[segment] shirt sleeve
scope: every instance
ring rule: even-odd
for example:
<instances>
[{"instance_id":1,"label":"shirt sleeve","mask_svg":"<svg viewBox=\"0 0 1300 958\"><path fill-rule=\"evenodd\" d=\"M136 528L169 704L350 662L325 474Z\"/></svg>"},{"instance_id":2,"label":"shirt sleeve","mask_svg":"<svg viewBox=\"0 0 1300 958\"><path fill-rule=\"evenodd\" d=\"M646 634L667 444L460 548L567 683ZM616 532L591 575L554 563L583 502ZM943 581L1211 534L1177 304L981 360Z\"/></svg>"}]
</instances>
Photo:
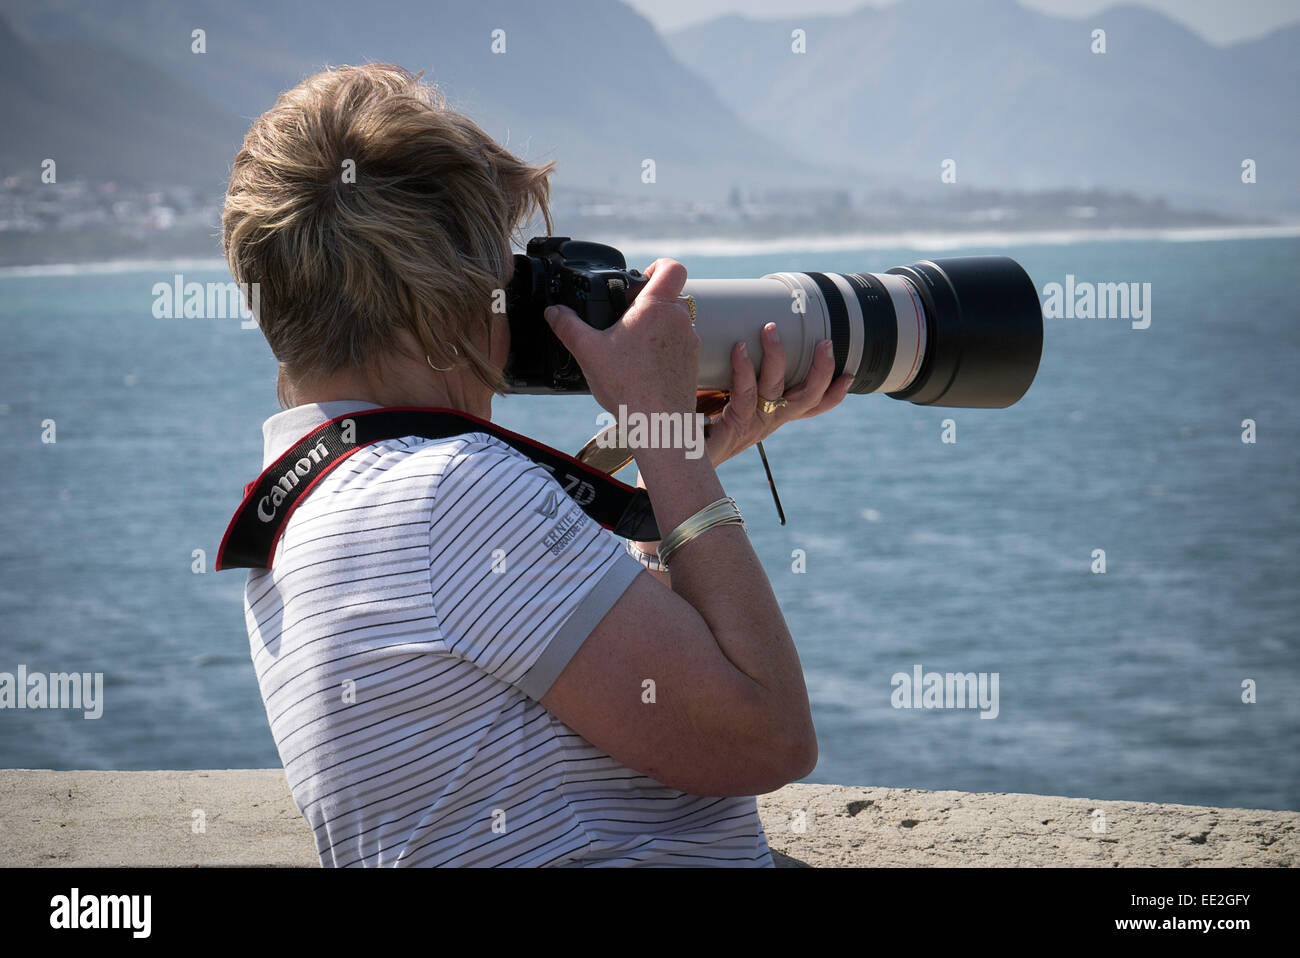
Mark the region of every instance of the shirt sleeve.
<instances>
[{"instance_id":1,"label":"shirt sleeve","mask_svg":"<svg viewBox=\"0 0 1300 958\"><path fill-rule=\"evenodd\" d=\"M583 642L643 568L599 524L584 513L546 469L495 438L476 434L449 465L439 481L432 510L430 579L434 605L448 653L468 661L537 700L545 694Z\"/></svg>"}]
</instances>

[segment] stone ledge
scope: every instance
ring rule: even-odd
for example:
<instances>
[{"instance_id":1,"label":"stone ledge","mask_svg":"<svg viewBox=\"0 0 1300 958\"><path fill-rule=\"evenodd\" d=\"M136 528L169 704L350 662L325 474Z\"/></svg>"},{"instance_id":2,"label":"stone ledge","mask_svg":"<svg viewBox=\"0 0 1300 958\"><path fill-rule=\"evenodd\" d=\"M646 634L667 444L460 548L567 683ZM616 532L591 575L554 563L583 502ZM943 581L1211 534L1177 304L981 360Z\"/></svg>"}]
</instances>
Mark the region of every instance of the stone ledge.
<instances>
[{"instance_id":1,"label":"stone ledge","mask_svg":"<svg viewBox=\"0 0 1300 958\"><path fill-rule=\"evenodd\" d=\"M794 784L758 799L759 810L779 867L989 866L1269 866L1294 867L1300 863L1300 813L1011 794L985 794L855 786ZM310 831L294 805L281 769L122 772L106 771L0 770L0 866L254 866L319 867ZM191 827L196 809L202 811L204 831L196 834Z\"/></svg>"}]
</instances>

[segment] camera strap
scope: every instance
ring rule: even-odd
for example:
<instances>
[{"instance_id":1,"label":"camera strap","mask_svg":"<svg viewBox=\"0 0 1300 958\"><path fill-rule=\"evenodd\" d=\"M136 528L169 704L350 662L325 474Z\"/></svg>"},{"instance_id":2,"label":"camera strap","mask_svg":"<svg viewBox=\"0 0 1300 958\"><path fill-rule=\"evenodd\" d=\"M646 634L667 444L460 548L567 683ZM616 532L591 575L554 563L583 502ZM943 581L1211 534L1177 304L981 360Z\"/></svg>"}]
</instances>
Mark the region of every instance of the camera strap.
<instances>
[{"instance_id":1,"label":"camera strap","mask_svg":"<svg viewBox=\"0 0 1300 958\"><path fill-rule=\"evenodd\" d=\"M227 527L216 558L215 569L242 568L270 569L277 543L292 512L327 474L361 448L377 442L411 436L436 439L472 432L491 434L548 471L583 512L620 537L649 542L660 538L648 494L642 489L631 487L565 453L471 415L446 408L390 407L354 412L331 420L308 433L245 487L244 499Z\"/></svg>"}]
</instances>

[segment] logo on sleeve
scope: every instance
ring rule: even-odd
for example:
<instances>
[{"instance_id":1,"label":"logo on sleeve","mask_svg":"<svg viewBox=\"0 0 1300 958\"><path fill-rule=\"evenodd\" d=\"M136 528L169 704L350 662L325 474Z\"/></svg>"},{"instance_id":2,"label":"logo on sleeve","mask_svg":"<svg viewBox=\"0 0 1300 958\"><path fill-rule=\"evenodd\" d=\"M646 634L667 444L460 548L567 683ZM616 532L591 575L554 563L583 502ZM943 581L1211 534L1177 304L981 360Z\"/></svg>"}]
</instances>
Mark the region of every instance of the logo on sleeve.
<instances>
[{"instance_id":1,"label":"logo on sleeve","mask_svg":"<svg viewBox=\"0 0 1300 958\"><path fill-rule=\"evenodd\" d=\"M560 506L565 497L563 493L553 490L547 492L542 504L535 511L548 519L556 518Z\"/></svg>"},{"instance_id":2,"label":"logo on sleeve","mask_svg":"<svg viewBox=\"0 0 1300 958\"><path fill-rule=\"evenodd\" d=\"M586 513L574 506L561 517L547 534L544 540L545 545L553 555L558 556L570 546L590 520Z\"/></svg>"}]
</instances>

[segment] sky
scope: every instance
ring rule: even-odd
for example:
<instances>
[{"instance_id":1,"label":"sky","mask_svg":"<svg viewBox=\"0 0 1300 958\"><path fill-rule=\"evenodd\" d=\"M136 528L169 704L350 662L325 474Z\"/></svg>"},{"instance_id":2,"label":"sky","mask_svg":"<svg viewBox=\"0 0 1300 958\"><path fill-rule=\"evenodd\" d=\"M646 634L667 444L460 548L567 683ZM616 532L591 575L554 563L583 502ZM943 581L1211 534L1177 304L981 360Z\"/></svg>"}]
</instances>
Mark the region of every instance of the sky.
<instances>
[{"instance_id":1,"label":"sky","mask_svg":"<svg viewBox=\"0 0 1300 958\"><path fill-rule=\"evenodd\" d=\"M1159 11L1190 28L1212 43L1223 45L1259 36L1277 27L1300 21L1300 0L1123 0ZM752 18L776 18L795 14L842 13L865 5L886 6L900 0L627 0L662 32L730 13L743 13ZM1020 0L1021 4L1047 13L1076 18L1091 15L1116 4L1115 0Z\"/></svg>"}]
</instances>

